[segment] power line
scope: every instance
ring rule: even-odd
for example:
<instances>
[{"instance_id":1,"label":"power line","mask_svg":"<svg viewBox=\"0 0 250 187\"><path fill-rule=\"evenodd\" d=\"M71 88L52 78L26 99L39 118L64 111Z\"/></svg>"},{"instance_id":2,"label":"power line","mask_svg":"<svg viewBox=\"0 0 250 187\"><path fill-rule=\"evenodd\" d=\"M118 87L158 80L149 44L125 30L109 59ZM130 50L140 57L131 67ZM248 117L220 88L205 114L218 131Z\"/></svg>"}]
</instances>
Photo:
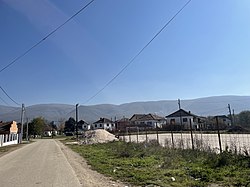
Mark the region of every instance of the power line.
<instances>
[{"instance_id":1,"label":"power line","mask_svg":"<svg viewBox=\"0 0 250 187\"><path fill-rule=\"evenodd\" d=\"M63 115L65 115L66 116L75 111L75 106L69 109L70 111ZM78 104L78 106L79 106L79 105Z\"/></svg>"},{"instance_id":2,"label":"power line","mask_svg":"<svg viewBox=\"0 0 250 187\"><path fill-rule=\"evenodd\" d=\"M20 106L22 104L20 104L10 97L6 91L0 86L0 88L7 97L17 105Z\"/></svg>"},{"instance_id":3,"label":"power line","mask_svg":"<svg viewBox=\"0 0 250 187\"><path fill-rule=\"evenodd\" d=\"M52 31L39 41L36 43L31 47L23 53L22 54L18 56L8 64L0 70L0 74L2 72L9 67L15 63L30 52L33 49L39 45L52 35L57 31L71 20L80 13L92 3L95 1L93 0L91 0L88 4L84 6L78 11L70 17L64 22Z\"/></svg>"},{"instance_id":4,"label":"power line","mask_svg":"<svg viewBox=\"0 0 250 187\"><path fill-rule=\"evenodd\" d=\"M2 103L4 103L8 106L10 106L4 99L0 97L0 100L4 102Z\"/></svg>"},{"instance_id":5,"label":"power line","mask_svg":"<svg viewBox=\"0 0 250 187\"><path fill-rule=\"evenodd\" d=\"M185 3L179 11L173 16L172 17L163 27L159 30L147 44L133 57L118 73L109 81L98 91L92 96L83 103L84 104L88 103L90 101L94 98L100 93L114 81L119 75L127 69L129 65L131 65L140 54L147 48L160 33L172 22L179 13L181 13L181 11L192 1L190 0L189 1Z\"/></svg>"},{"instance_id":6,"label":"power line","mask_svg":"<svg viewBox=\"0 0 250 187\"><path fill-rule=\"evenodd\" d=\"M19 111L20 109L21 108L16 108L12 110L1 114L1 116L15 112Z\"/></svg>"}]
</instances>

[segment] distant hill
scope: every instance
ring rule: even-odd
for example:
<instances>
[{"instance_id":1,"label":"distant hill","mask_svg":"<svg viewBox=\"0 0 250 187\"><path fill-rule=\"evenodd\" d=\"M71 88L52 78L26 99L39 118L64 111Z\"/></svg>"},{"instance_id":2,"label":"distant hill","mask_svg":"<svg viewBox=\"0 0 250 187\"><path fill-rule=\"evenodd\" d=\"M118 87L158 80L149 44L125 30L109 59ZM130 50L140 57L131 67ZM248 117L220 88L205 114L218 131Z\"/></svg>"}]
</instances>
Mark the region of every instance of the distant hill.
<instances>
[{"instance_id":1,"label":"distant hill","mask_svg":"<svg viewBox=\"0 0 250 187\"><path fill-rule=\"evenodd\" d=\"M83 119L89 122L97 121L101 117L121 119L124 116L130 118L133 114L138 113L144 114L149 113L153 113L161 116L165 116L177 110L178 109L177 100L164 100L162 101L157 101L137 102L129 103L118 105L107 104L84 106L79 106L79 120ZM228 114L228 110L227 106L229 103L234 110L236 114L244 110L250 110L250 96L213 96L215 97L210 97L188 100L181 100L181 107L186 110L198 115L204 116L215 115ZM70 116L75 117L75 105L55 104L43 104L41 105L36 105L30 106L26 108L27 117L31 119L41 116L50 121L60 121L67 120ZM13 120L20 121L21 112L21 108L12 107L0 106L0 121L8 121Z\"/></svg>"}]
</instances>

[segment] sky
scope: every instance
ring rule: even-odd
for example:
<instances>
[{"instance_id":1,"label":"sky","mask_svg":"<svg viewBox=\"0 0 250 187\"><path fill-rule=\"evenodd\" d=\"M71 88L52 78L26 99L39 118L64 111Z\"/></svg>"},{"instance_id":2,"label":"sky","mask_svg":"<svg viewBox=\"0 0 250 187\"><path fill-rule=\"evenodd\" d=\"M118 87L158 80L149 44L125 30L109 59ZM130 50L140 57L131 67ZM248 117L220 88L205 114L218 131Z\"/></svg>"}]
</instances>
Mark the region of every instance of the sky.
<instances>
[{"instance_id":1,"label":"sky","mask_svg":"<svg viewBox=\"0 0 250 187\"><path fill-rule=\"evenodd\" d=\"M140 101L148 101L186 99L223 95L250 95L249 81L250 77L250 51L250 1L246 0L237 1L233 0L192 0L188 5L153 41L110 85L87 103L85 102L93 96L123 68L153 37L187 1L183 0L118 0L96 0L73 19L15 63L0 73L0 85L15 101L29 105L51 103L76 104L76 103L90 105L107 103L112 104L119 104ZM59 0L0 0L0 70L47 35L90 1L84 0L65 1ZM6 105L17 106L4 93L0 92L0 105Z\"/></svg>"}]
</instances>

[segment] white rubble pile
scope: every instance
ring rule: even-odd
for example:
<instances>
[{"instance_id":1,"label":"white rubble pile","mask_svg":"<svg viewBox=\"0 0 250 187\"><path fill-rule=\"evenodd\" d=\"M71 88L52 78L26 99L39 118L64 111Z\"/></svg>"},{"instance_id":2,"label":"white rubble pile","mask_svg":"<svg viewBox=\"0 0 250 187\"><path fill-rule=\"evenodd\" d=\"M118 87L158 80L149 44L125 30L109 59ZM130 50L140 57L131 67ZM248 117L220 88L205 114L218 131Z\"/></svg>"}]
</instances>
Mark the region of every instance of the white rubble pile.
<instances>
[{"instance_id":1,"label":"white rubble pile","mask_svg":"<svg viewBox=\"0 0 250 187\"><path fill-rule=\"evenodd\" d=\"M94 130L86 131L84 134L83 141L80 143L85 144L91 144L100 143L104 143L112 141L116 141L119 140L115 137L116 136L112 134L105 130L101 129L96 129L98 130Z\"/></svg>"}]
</instances>

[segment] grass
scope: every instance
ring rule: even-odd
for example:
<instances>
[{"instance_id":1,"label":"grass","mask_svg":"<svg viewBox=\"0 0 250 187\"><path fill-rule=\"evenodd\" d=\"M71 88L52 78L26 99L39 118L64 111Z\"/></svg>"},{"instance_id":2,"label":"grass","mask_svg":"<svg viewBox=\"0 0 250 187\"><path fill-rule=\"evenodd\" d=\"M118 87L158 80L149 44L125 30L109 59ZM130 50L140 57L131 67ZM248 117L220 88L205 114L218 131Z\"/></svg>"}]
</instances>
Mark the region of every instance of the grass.
<instances>
[{"instance_id":1,"label":"grass","mask_svg":"<svg viewBox=\"0 0 250 187\"><path fill-rule=\"evenodd\" d=\"M128 182L134 185L145 186L190 186L207 186L210 184L217 184L223 186L246 186L250 185L250 157L247 155L236 155L229 151L226 151L221 154L216 154L212 152L207 152L196 150L187 150L164 148L159 145L156 141L152 141L147 144L143 143L110 142L105 144L85 145L69 145L73 150L81 154L95 170L106 175L122 181Z\"/></svg>"}]
</instances>

